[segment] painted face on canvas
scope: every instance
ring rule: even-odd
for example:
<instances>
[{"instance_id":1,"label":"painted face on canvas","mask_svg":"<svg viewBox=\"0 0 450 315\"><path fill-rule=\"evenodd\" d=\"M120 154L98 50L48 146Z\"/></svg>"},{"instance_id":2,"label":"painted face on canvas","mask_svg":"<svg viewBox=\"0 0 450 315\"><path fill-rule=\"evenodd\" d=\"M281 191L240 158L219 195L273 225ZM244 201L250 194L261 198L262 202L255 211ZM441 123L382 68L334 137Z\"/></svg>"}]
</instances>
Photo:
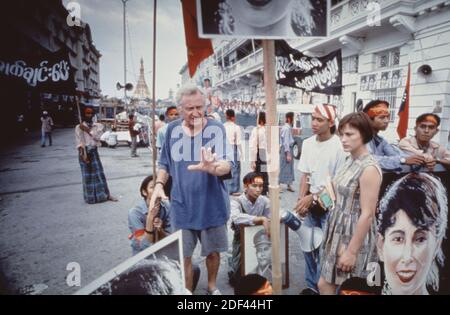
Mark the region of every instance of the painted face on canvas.
<instances>
[{"instance_id":1,"label":"painted face on canvas","mask_svg":"<svg viewBox=\"0 0 450 315\"><path fill-rule=\"evenodd\" d=\"M264 244L259 244L256 248L256 256L258 261L258 265L263 268L267 267L266 266L271 264L272 259L271 248L271 244L267 243L262 243Z\"/></svg>"},{"instance_id":2,"label":"painted face on canvas","mask_svg":"<svg viewBox=\"0 0 450 315\"><path fill-rule=\"evenodd\" d=\"M176 295L182 295L186 294L186 290L183 284L183 280L181 274L181 270L178 269L173 266L174 264L169 265L171 266L166 266L164 273L166 282L169 282L171 287L173 290L173 294Z\"/></svg>"},{"instance_id":3,"label":"painted face on canvas","mask_svg":"<svg viewBox=\"0 0 450 315\"><path fill-rule=\"evenodd\" d=\"M231 15L235 18L236 22L257 28L269 27L283 19L290 19L290 9L293 0L227 0L227 2L231 8Z\"/></svg>"},{"instance_id":4,"label":"painted face on canvas","mask_svg":"<svg viewBox=\"0 0 450 315\"><path fill-rule=\"evenodd\" d=\"M380 234L379 252L381 260L384 261L386 279L391 289L393 294L411 295L412 294L427 294L426 283L427 277L436 254L438 243L435 233L434 227L429 230L416 226L407 215L405 211L399 210L395 215L395 223L385 231L384 239Z\"/></svg>"}]
</instances>

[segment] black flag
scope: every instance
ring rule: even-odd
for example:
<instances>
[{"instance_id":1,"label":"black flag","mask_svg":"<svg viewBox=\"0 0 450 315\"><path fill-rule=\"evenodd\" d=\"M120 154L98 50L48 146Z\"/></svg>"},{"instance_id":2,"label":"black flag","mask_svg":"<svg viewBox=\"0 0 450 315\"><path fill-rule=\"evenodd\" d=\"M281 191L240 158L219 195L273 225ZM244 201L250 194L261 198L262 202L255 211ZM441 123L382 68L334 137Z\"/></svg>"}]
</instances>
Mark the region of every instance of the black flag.
<instances>
[{"instance_id":1,"label":"black flag","mask_svg":"<svg viewBox=\"0 0 450 315\"><path fill-rule=\"evenodd\" d=\"M292 48L284 40L279 40L275 42L276 64L276 73L277 83L281 85L302 89L309 92L315 92L330 95L342 95L342 59L341 50L337 50L323 57L310 57Z\"/></svg>"}]
</instances>

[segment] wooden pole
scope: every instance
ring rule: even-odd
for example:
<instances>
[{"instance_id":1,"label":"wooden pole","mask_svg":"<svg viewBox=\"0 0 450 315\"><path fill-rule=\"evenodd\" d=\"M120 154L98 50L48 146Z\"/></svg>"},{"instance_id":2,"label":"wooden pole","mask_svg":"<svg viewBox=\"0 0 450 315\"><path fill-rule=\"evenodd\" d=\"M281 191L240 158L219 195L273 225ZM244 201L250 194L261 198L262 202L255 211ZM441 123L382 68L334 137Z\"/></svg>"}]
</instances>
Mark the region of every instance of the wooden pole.
<instances>
[{"instance_id":1,"label":"wooden pole","mask_svg":"<svg viewBox=\"0 0 450 315\"><path fill-rule=\"evenodd\" d=\"M275 295L282 295L282 278L280 256L280 227L279 204L279 186L278 182L279 178L279 130L277 118L276 93L275 62L275 44L273 40L262 40L263 49L264 83L266 101L267 121L266 129L268 161L269 193L271 206L271 230L272 252L272 281L273 291Z\"/></svg>"},{"instance_id":2,"label":"wooden pole","mask_svg":"<svg viewBox=\"0 0 450 315\"><path fill-rule=\"evenodd\" d=\"M79 103L78 97L76 94L75 98L77 107L78 115L79 122L80 124L82 123L82 119L80 106Z\"/></svg>"},{"instance_id":3,"label":"wooden pole","mask_svg":"<svg viewBox=\"0 0 450 315\"><path fill-rule=\"evenodd\" d=\"M153 155L152 153L153 175L153 181L155 185L157 175L156 172L156 160L157 156L156 141L156 128L155 124L156 102L156 97L155 93L156 87L156 34L156 28L157 22L156 24L157 12L157 0L154 0L154 6L153 11L154 9L153 22L153 64L152 81L153 79L152 86L152 97L153 97L151 118L153 123L152 124L152 149Z\"/></svg>"}]
</instances>

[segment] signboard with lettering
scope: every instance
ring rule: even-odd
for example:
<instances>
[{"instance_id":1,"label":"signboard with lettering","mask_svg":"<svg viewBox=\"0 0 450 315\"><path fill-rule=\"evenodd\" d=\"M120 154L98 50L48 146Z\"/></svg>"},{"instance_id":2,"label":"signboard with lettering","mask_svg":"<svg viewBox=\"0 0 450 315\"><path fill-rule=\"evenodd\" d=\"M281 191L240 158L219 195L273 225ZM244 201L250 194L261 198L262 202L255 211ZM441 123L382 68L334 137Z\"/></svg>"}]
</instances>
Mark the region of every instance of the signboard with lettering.
<instances>
[{"instance_id":1,"label":"signboard with lettering","mask_svg":"<svg viewBox=\"0 0 450 315\"><path fill-rule=\"evenodd\" d=\"M31 58L4 58L0 57L0 76L17 80L21 80L31 88L37 88L42 91L69 94L74 94L75 90L74 73L74 69L72 68L68 54L62 50L40 57L38 60Z\"/></svg>"},{"instance_id":2,"label":"signboard with lettering","mask_svg":"<svg viewBox=\"0 0 450 315\"><path fill-rule=\"evenodd\" d=\"M277 83L286 86L302 89L309 92L315 92L330 95L342 95L342 60L341 49L322 57L313 57L307 56L300 52L292 48L284 41L275 41L276 67L276 75Z\"/></svg>"}]
</instances>

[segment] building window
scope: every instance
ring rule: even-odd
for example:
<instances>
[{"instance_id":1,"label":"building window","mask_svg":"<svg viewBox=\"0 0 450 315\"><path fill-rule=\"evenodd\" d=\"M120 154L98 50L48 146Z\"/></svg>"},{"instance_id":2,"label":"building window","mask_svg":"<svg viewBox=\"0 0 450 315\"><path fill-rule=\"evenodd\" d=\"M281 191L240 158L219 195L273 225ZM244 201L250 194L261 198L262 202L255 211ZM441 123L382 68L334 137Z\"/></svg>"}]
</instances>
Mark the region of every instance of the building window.
<instances>
[{"instance_id":1,"label":"building window","mask_svg":"<svg viewBox=\"0 0 450 315\"><path fill-rule=\"evenodd\" d=\"M400 63L400 53L399 48L395 48L395 49L384 51L377 54L377 68L384 68L398 66Z\"/></svg>"},{"instance_id":2,"label":"building window","mask_svg":"<svg viewBox=\"0 0 450 315\"><path fill-rule=\"evenodd\" d=\"M392 66L398 66L400 63L400 52L398 49L392 52Z\"/></svg>"},{"instance_id":3,"label":"building window","mask_svg":"<svg viewBox=\"0 0 450 315\"><path fill-rule=\"evenodd\" d=\"M342 59L342 65L343 73L357 73L358 71L358 55L353 55L355 56L350 56Z\"/></svg>"},{"instance_id":4,"label":"building window","mask_svg":"<svg viewBox=\"0 0 450 315\"><path fill-rule=\"evenodd\" d=\"M377 90L375 93L375 99L383 100L388 102L390 106L389 108L390 114L390 122L394 122L396 114L396 108L397 110L396 103L396 89L385 89L381 90Z\"/></svg>"},{"instance_id":5,"label":"building window","mask_svg":"<svg viewBox=\"0 0 450 315\"><path fill-rule=\"evenodd\" d=\"M387 53L380 55L379 58L379 65L377 65L381 68L382 68L388 67L388 61L389 57Z\"/></svg>"}]
</instances>

